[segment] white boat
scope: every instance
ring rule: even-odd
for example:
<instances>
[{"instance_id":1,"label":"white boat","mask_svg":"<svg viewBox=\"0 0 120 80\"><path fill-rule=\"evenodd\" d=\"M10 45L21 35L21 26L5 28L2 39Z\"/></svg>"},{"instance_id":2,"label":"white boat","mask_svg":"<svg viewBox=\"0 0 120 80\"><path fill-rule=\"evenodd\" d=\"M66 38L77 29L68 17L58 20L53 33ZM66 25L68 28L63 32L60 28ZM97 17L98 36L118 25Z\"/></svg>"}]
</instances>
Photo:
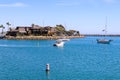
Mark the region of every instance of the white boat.
<instances>
[{"instance_id":1,"label":"white boat","mask_svg":"<svg viewBox=\"0 0 120 80\"><path fill-rule=\"evenodd\" d=\"M62 47L64 46L64 42L59 40L60 41L56 41L55 45L54 43L53 46Z\"/></svg>"},{"instance_id":2,"label":"white boat","mask_svg":"<svg viewBox=\"0 0 120 80\"><path fill-rule=\"evenodd\" d=\"M70 39L64 38L60 38L62 39L58 39L58 41L70 41Z\"/></svg>"},{"instance_id":3,"label":"white boat","mask_svg":"<svg viewBox=\"0 0 120 80\"><path fill-rule=\"evenodd\" d=\"M111 44L109 43L113 40L109 39L105 39L105 37L107 33L107 17L106 20L105 29L101 31L105 32L104 33L104 38L102 39L97 39L97 43L106 44Z\"/></svg>"}]
</instances>

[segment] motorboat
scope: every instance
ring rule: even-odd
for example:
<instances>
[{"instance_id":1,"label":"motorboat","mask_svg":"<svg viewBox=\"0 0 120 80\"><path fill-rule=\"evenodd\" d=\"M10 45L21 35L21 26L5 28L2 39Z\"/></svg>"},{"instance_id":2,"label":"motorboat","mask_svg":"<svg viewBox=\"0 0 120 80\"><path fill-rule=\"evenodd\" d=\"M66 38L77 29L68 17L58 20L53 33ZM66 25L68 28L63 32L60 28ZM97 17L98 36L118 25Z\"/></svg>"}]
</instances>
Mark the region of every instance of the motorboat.
<instances>
[{"instance_id":1,"label":"motorboat","mask_svg":"<svg viewBox=\"0 0 120 80\"><path fill-rule=\"evenodd\" d=\"M58 42L58 39L54 45L53 43L53 46L62 47L64 46L64 41L59 40Z\"/></svg>"},{"instance_id":2,"label":"motorboat","mask_svg":"<svg viewBox=\"0 0 120 80\"><path fill-rule=\"evenodd\" d=\"M60 40L63 41L70 41L70 39L65 38L61 38L57 40L60 41Z\"/></svg>"}]
</instances>

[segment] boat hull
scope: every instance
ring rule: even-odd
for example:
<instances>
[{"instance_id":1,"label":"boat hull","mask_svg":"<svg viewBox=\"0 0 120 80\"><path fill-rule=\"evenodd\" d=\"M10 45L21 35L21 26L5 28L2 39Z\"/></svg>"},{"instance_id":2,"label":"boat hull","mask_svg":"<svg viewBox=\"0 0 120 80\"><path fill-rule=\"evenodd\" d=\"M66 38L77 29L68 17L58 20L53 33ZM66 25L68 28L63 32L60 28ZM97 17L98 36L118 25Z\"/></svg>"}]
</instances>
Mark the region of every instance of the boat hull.
<instances>
[{"instance_id":1,"label":"boat hull","mask_svg":"<svg viewBox=\"0 0 120 80\"><path fill-rule=\"evenodd\" d=\"M111 44L109 43L113 40L109 40L101 39L97 39L97 43L106 44Z\"/></svg>"},{"instance_id":2,"label":"boat hull","mask_svg":"<svg viewBox=\"0 0 120 80\"><path fill-rule=\"evenodd\" d=\"M66 39L62 38L63 39L59 39L56 41L70 41L70 39Z\"/></svg>"},{"instance_id":3,"label":"boat hull","mask_svg":"<svg viewBox=\"0 0 120 80\"><path fill-rule=\"evenodd\" d=\"M64 42L55 42L57 43L53 44L53 46L62 47L64 46Z\"/></svg>"}]
</instances>

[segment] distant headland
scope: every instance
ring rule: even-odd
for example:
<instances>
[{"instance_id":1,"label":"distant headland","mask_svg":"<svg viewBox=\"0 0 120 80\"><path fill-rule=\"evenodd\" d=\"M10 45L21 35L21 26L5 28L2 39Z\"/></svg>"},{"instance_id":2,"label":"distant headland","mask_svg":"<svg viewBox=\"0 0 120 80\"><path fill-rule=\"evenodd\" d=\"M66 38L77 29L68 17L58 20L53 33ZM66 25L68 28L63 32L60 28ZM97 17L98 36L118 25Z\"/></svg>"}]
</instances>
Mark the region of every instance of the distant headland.
<instances>
[{"instance_id":1,"label":"distant headland","mask_svg":"<svg viewBox=\"0 0 120 80\"><path fill-rule=\"evenodd\" d=\"M80 35L89 36L112 36L117 37L118 36L119 38L120 34L82 34Z\"/></svg>"},{"instance_id":2,"label":"distant headland","mask_svg":"<svg viewBox=\"0 0 120 80\"><path fill-rule=\"evenodd\" d=\"M4 37L2 36L3 39L12 39L23 40L21 39L30 40L35 40L33 39L38 40L49 39L51 39L49 40L54 39L64 38L62 37L67 38L80 38L85 36L80 35L80 32L76 30L69 30L67 31L64 26L60 24L53 27L49 26L41 26L33 24L30 25L32 26L18 26L15 28L9 27L12 25L8 22L6 23L8 26L9 30L6 32L4 32L4 28L6 28L2 25L1 24L0 28L2 28L2 30L1 34L5 34Z\"/></svg>"}]
</instances>

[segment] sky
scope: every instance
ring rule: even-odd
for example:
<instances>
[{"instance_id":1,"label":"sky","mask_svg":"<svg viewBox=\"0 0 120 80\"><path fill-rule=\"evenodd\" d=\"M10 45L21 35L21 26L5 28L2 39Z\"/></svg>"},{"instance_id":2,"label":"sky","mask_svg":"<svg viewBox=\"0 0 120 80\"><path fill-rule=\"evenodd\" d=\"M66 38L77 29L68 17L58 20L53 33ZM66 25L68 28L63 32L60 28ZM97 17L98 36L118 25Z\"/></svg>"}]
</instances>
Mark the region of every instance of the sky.
<instances>
[{"instance_id":1,"label":"sky","mask_svg":"<svg viewBox=\"0 0 120 80\"><path fill-rule=\"evenodd\" d=\"M31 26L32 23L42 26L53 26L53 27L57 24L62 24L64 27L65 25L66 30L71 30L71 29L80 31L81 34L103 34L102 30L106 27L104 26L107 25L107 33L110 34L120 34L119 27L120 29L120 0L0 0L0 24L2 24L7 28L6 22L10 22L11 23L11 27L22 26Z\"/></svg>"}]
</instances>

